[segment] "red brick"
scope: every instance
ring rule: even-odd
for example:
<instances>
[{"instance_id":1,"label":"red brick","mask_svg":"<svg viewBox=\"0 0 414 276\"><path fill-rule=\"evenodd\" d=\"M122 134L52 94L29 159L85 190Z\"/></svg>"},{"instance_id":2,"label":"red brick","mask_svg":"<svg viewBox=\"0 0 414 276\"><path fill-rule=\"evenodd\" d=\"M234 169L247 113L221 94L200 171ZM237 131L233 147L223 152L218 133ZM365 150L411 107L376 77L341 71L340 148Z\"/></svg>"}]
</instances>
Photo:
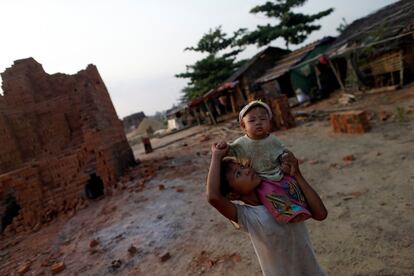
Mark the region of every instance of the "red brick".
<instances>
[{"instance_id":1,"label":"red brick","mask_svg":"<svg viewBox=\"0 0 414 276\"><path fill-rule=\"evenodd\" d=\"M269 104L271 108L273 113L273 117L272 117L275 125L277 129L286 128L291 128L295 126L296 125L294 116L292 115L287 96L283 95L276 98L270 99L270 104Z\"/></svg>"},{"instance_id":2,"label":"red brick","mask_svg":"<svg viewBox=\"0 0 414 276\"><path fill-rule=\"evenodd\" d=\"M30 270L31 263L29 262L25 264L18 268L17 273L17 275L23 275Z\"/></svg>"},{"instance_id":3,"label":"red brick","mask_svg":"<svg viewBox=\"0 0 414 276\"><path fill-rule=\"evenodd\" d=\"M90 241L89 246L91 248L95 247L100 243L95 239L94 239Z\"/></svg>"},{"instance_id":4,"label":"red brick","mask_svg":"<svg viewBox=\"0 0 414 276\"><path fill-rule=\"evenodd\" d=\"M169 252L167 252L163 254L160 256L160 261L163 262L164 262L171 258L171 256Z\"/></svg>"},{"instance_id":5,"label":"red brick","mask_svg":"<svg viewBox=\"0 0 414 276\"><path fill-rule=\"evenodd\" d=\"M330 116L331 125L334 132L341 133L363 133L367 132L370 128L369 121L368 123L367 113L364 111L350 111L346 112L342 112L332 113Z\"/></svg>"},{"instance_id":6,"label":"red brick","mask_svg":"<svg viewBox=\"0 0 414 276\"><path fill-rule=\"evenodd\" d=\"M65 269L65 265L64 262L60 262L56 263L51 266L51 270L53 274L56 274L64 270Z\"/></svg>"}]
</instances>

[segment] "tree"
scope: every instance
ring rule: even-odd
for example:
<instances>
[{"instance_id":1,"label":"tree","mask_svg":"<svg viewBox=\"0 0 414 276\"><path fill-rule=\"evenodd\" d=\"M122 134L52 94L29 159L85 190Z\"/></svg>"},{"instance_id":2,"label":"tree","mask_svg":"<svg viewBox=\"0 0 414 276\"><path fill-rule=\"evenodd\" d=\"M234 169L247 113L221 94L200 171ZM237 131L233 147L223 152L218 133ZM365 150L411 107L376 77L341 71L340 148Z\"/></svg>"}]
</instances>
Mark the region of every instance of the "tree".
<instances>
[{"instance_id":1,"label":"tree","mask_svg":"<svg viewBox=\"0 0 414 276\"><path fill-rule=\"evenodd\" d=\"M336 29L339 34L342 34L344 30L348 27L349 24L348 23L344 17L342 17L342 20L340 24Z\"/></svg>"},{"instance_id":2,"label":"tree","mask_svg":"<svg viewBox=\"0 0 414 276\"><path fill-rule=\"evenodd\" d=\"M269 1L264 4L253 7L249 12L255 14L263 13L266 17L280 21L274 25L269 24L262 26L257 26L257 29L244 35L238 42L239 45L256 44L259 46L264 46L277 39L277 38L281 38L285 40L286 48L289 48L289 44L300 44L307 38L309 34L321 28L321 26L313 23L315 21L332 13L334 8L330 8L315 14L307 15L302 13L294 12L293 9L303 6L307 0L274 0L273 2Z\"/></svg>"},{"instance_id":3,"label":"tree","mask_svg":"<svg viewBox=\"0 0 414 276\"><path fill-rule=\"evenodd\" d=\"M183 95L181 101L187 101L201 96L210 90L217 87L221 83L227 79L240 65L243 61L236 62L235 60L238 54L245 49L235 44L236 40L245 32L244 28L237 31L229 38L226 33L222 32L220 25L213 30L211 28L208 33L204 34L195 47L188 47L183 50L188 51L193 51L203 53L207 53L206 57L196 62L195 64L186 66L186 72L174 75L178 78L185 78L190 80L187 85L182 91Z\"/></svg>"}]
</instances>

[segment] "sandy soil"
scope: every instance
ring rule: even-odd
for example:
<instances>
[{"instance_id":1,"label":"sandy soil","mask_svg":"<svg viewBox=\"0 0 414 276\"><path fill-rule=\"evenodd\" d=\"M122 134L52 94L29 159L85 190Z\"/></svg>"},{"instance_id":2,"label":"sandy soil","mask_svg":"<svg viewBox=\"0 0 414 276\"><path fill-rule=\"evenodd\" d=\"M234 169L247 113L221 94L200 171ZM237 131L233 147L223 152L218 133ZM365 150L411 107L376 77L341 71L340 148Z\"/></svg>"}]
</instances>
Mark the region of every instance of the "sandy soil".
<instances>
[{"instance_id":1,"label":"sandy soil","mask_svg":"<svg viewBox=\"0 0 414 276\"><path fill-rule=\"evenodd\" d=\"M229 122L216 127L200 126L152 141L155 152L144 155L142 145L136 145L133 150L141 161L140 165L130 171L120 182L114 195L89 202L89 207L73 215L60 217L55 221L34 233L0 237L0 275L17 274L18 269L28 270L27 275L50 275L53 263L64 262L65 268L60 275L262 275L248 236L234 229L231 224L206 203L204 188L209 161L209 150L211 143L221 140L232 140L241 134L236 122ZM299 110L308 112L313 116L300 119L297 128L274 132L300 159L303 173L321 195L329 211L328 219L322 222L308 221L307 223L318 259L328 275L412 275L414 268L414 211L414 153L414 87L403 90L359 97L355 103L345 106L338 106L336 95L327 100ZM371 112L371 131L364 134L349 135L333 133L326 115L329 110L362 108ZM350 161L343 160L349 154L355 158Z\"/></svg>"}]
</instances>

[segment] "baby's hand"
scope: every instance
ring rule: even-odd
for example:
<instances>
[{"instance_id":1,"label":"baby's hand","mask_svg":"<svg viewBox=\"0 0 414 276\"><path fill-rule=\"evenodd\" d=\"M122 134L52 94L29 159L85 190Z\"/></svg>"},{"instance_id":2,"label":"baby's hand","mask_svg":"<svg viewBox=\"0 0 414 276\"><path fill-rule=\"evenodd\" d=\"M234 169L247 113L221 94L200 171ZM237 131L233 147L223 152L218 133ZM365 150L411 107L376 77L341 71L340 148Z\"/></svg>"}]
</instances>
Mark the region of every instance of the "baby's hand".
<instances>
[{"instance_id":1,"label":"baby's hand","mask_svg":"<svg viewBox=\"0 0 414 276\"><path fill-rule=\"evenodd\" d=\"M220 142L218 143L214 143L211 148L213 158L214 157L216 157L222 159L227 154L229 147L227 143L225 142Z\"/></svg>"},{"instance_id":2,"label":"baby's hand","mask_svg":"<svg viewBox=\"0 0 414 276\"><path fill-rule=\"evenodd\" d=\"M216 143L215 144L218 149L224 149L228 148L228 144L226 142L220 141L222 142Z\"/></svg>"}]
</instances>

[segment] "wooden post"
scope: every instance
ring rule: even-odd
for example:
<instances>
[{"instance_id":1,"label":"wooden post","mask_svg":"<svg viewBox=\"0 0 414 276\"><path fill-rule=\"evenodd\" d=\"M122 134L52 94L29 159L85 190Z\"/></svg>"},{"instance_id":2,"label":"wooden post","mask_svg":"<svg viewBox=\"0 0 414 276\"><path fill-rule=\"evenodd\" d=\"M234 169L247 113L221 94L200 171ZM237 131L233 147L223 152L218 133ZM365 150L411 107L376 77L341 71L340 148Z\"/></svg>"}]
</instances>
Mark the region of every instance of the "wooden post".
<instances>
[{"instance_id":1,"label":"wooden post","mask_svg":"<svg viewBox=\"0 0 414 276\"><path fill-rule=\"evenodd\" d=\"M207 110L209 114L209 116L213 124L216 125L217 123L208 105L206 101L203 101Z\"/></svg>"},{"instance_id":2,"label":"wooden post","mask_svg":"<svg viewBox=\"0 0 414 276\"><path fill-rule=\"evenodd\" d=\"M237 112L236 108L236 104L235 97L234 93L232 93L229 95L230 97L232 109L232 113L236 113Z\"/></svg>"},{"instance_id":3,"label":"wooden post","mask_svg":"<svg viewBox=\"0 0 414 276\"><path fill-rule=\"evenodd\" d=\"M239 83L236 87L237 94L238 93L239 93L241 98L243 101L243 105L246 105L247 104L247 100L246 96L245 96L240 88Z\"/></svg>"},{"instance_id":4,"label":"wooden post","mask_svg":"<svg viewBox=\"0 0 414 276\"><path fill-rule=\"evenodd\" d=\"M249 96L251 93L251 92L249 88L249 82L245 77L243 78L242 79L242 84L244 88L244 89L247 93Z\"/></svg>"},{"instance_id":5,"label":"wooden post","mask_svg":"<svg viewBox=\"0 0 414 276\"><path fill-rule=\"evenodd\" d=\"M339 84L342 90L345 91L345 88L342 82L339 74L336 70L334 66L329 58L327 58L329 64Z\"/></svg>"},{"instance_id":6,"label":"wooden post","mask_svg":"<svg viewBox=\"0 0 414 276\"><path fill-rule=\"evenodd\" d=\"M403 52L404 51L400 50L400 85L402 89L403 85L403 82L404 68L403 56Z\"/></svg>"},{"instance_id":7,"label":"wooden post","mask_svg":"<svg viewBox=\"0 0 414 276\"><path fill-rule=\"evenodd\" d=\"M198 125L201 125L200 114L200 113L197 109L197 107L193 108L195 109L192 109L194 115L195 115L197 122Z\"/></svg>"},{"instance_id":8,"label":"wooden post","mask_svg":"<svg viewBox=\"0 0 414 276\"><path fill-rule=\"evenodd\" d=\"M319 77L320 73L320 72L316 65L313 65L317 81L318 87L319 89L323 89L322 88L321 82Z\"/></svg>"}]
</instances>

